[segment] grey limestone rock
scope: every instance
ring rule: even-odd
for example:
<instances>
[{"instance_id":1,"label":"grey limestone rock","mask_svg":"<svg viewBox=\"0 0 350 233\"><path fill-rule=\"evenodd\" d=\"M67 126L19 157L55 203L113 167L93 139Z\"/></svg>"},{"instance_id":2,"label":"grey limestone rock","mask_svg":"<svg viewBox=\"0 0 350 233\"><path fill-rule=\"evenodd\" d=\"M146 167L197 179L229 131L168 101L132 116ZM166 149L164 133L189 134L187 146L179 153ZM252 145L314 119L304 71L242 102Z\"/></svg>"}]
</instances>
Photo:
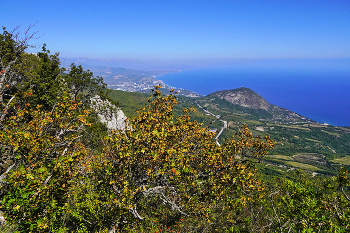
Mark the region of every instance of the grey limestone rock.
<instances>
[{"instance_id":1,"label":"grey limestone rock","mask_svg":"<svg viewBox=\"0 0 350 233\"><path fill-rule=\"evenodd\" d=\"M97 95L90 99L91 101L91 105L93 109L98 115L102 123L106 123L108 129L113 130L123 130L127 124L127 118L121 108L117 107L112 104L107 100L103 100Z\"/></svg>"}]
</instances>

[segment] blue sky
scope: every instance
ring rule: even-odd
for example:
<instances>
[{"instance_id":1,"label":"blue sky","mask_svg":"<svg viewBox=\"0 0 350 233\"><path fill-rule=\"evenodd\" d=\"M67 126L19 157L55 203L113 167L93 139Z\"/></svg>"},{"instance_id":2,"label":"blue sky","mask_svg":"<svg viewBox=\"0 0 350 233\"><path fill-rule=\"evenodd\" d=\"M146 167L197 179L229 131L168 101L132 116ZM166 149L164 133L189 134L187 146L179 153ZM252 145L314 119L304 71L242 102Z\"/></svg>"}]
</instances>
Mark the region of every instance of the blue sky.
<instances>
[{"instance_id":1,"label":"blue sky","mask_svg":"<svg viewBox=\"0 0 350 233\"><path fill-rule=\"evenodd\" d=\"M203 0L199 1L189 0L165 0L155 1L125 0L121 1L115 0L83 1L67 0L53 1L35 1L13 0L1 2L0 25L11 29L18 25L24 30L28 25L37 22L34 30L38 30L41 37L33 42L40 45L44 42L52 52L60 52L62 57L77 57L151 60L158 59L225 59L256 58L260 59L297 58L335 58L350 57L350 0L344 0L260 0L256 1L248 0L230 1L218 0Z\"/></svg>"}]
</instances>

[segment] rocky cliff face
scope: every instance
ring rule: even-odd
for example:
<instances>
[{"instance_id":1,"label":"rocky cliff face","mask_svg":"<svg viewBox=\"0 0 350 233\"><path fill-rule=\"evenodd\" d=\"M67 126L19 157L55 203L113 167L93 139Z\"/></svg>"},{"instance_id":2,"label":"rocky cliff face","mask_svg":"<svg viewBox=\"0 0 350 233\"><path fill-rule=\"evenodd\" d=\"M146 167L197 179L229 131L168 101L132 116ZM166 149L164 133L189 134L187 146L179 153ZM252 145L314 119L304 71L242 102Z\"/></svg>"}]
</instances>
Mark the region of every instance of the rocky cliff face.
<instances>
[{"instance_id":1,"label":"rocky cliff face","mask_svg":"<svg viewBox=\"0 0 350 233\"><path fill-rule=\"evenodd\" d=\"M274 107L258 94L251 90L252 89L242 87L242 88L235 89L229 90L218 91L211 94L208 96L217 96L222 99L224 99L232 104L255 109L260 109L269 110Z\"/></svg>"},{"instance_id":2,"label":"rocky cliff face","mask_svg":"<svg viewBox=\"0 0 350 233\"><path fill-rule=\"evenodd\" d=\"M99 96L94 96L96 97L91 98L91 103L92 107L97 113L102 123L106 123L107 128L111 130L121 130L125 129L126 124L126 120L127 118L124 113L120 108L116 107L109 102L110 101L105 101L100 98Z\"/></svg>"}]
</instances>

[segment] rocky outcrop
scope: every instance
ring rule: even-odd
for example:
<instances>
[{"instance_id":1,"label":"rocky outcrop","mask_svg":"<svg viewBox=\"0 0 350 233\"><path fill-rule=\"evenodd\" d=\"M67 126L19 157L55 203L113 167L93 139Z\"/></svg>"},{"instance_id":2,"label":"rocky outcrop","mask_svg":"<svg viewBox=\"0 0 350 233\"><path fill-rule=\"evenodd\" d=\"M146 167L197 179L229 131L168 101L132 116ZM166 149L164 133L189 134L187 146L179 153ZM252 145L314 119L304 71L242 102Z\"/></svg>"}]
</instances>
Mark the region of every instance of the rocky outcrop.
<instances>
[{"instance_id":1,"label":"rocky outcrop","mask_svg":"<svg viewBox=\"0 0 350 233\"><path fill-rule=\"evenodd\" d=\"M112 104L107 100L102 100L97 94L96 96L91 98L91 105L93 109L98 115L99 118L102 123L106 123L107 128L111 130L121 130L125 129L126 124L126 120L127 118L122 110Z\"/></svg>"},{"instance_id":2,"label":"rocky outcrop","mask_svg":"<svg viewBox=\"0 0 350 233\"><path fill-rule=\"evenodd\" d=\"M3 213L4 212L0 211L0 226L4 225L6 222L5 217L4 219Z\"/></svg>"}]
</instances>

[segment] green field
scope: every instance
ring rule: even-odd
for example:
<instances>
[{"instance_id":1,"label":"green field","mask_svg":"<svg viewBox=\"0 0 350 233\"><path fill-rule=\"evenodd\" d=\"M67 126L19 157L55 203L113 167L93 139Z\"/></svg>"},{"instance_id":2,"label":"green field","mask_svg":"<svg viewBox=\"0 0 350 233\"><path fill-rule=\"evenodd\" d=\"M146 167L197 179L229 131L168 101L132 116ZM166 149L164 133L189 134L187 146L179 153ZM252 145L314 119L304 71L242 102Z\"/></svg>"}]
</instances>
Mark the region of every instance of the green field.
<instances>
[{"instance_id":1,"label":"green field","mask_svg":"<svg viewBox=\"0 0 350 233\"><path fill-rule=\"evenodd\" d=\"M278 160L289 161L294 161L293 158L289 157L291 156L279 155L267 155L266 158L274 160Z\"/></svg>"},{"instance_id":2,"label":"green field","mask_svg":"<svg viewBox=\"0 0 350 233\"><path fill-rule=\"evenodd\" d=\"M314 171L322 171L324 170L311 165L297 162L292 161L290 162L289 162L284 163L288 166L290 166L298 168L305 170Z\"/></svg>"},{"instance_id":3,"label":"green field","mask_svg":"<svg viewBox=\"0 0 350 233\"><path fill-rule=\"evenodd\" d=\"M347 156L345 157L331 160L331 162L344 165L350 165L350 156Z\"/></svg>"}]
</instances>

